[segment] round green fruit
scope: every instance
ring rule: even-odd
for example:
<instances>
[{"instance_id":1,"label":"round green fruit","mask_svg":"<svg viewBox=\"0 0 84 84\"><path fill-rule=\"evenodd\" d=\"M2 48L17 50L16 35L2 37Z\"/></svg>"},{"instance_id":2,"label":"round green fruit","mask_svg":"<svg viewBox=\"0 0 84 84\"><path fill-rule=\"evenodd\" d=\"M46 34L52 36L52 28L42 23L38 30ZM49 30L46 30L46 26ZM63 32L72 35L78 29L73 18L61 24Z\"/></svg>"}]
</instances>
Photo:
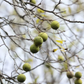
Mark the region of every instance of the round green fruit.
<instances>
[{"instance_id":1,"label":"round green fruit","mask_svg":"<svg viewBox=\"0 0 84 84\"><path fill-rule=\"evenodd\" d=\"M58 56L58 61L64 61L64 57L62 56Z\"/></svg>"},{"instance_id":2,"label":"round green fruit","mask_svg":"<svg viewBox=\"0 0 84 84\"><path fill-rule=\"evenodd\" d=\"M30 0L31 3L36 4L36 0Z\"/></svg>"},{"instance_id":3,"label":"round green fruit","mask_svg":"<svg viewBox=\"0 0 84 84\"><path fill-rule=\"evenodd\" d=\"M82 84L82 80L80 79L76 79L75 82L75 84Z\"/></svg>"},{"instance_id":4,"label":"round green fruit","mask_svg":"<svg viewBox=\"0 0 84 84\"><path fill-rule=\"evenodd\" d=\"M42 37L38 36L34 38L34 43L36 46L40 46L43 42L43 41Z\"/></svg>"},{"instance_id":5,"label":"round green fruit","mask_svg":"<svg viewBox=\"0 0 84 84\"><path fill-rule=\"evenodd\" d=\"M39 47L34 44L30 46L30 51L33 53L37 53L39 51Z\"/></svg>"},{"instance_id":6,"label":"round green fruit","mask_svg":"<svg viewBox=\"0 0 84 84\"><path fill-rule=\"evenodd\" d=\"M56 30L58 29L60 25L58 21L52 21L51 23L51 27Z\"/></svg>"},{"instance_id":7,"label":"round green fruit","mask_svg":"<svg viewBox=\"0 0 84 84\"><path fill-rule=\"evenodd\" d=\"M73 72L69 71L67 73L67 77L69 78L73 78L74 75Z\"/></svg>"},{"instance_id":8,"label":"round green fruit","mask_svg":"<svg viewBox=\"0 0 84 84\"><path fill-rule=\"evenodd\" d=\"M75 75L76 78L81 78L82 75L81 72L76 72Z\"/></svg>"},{"instance_id":9,"label":"round green fruit","mask_svg":"<svg viewBox=\"0 0 84 84\"><path fill-rule=\"evenodd\" d=\"M23 70L26 71L30 71L31 69L31 67L29 63L25 63L23 66Z\"/></svg>"},{"instance_id":10,"label":"round green fruit","mask_svg":"<svg viewBox=\"0 0 84 84\"><path fill-rule=\"evenodd\" d=\"M19 74L17 78L18 81L20 82L24 82L26 80L26 76L23 74Z\"/></svg>"},{"instance_id":11,"label":"round green fruit","mask_svg":"<svg viewBox=\"0 0 84 84\"><path fill-rule=\"evenodd\" d=\"M44 42L47 40L48 36L46 33L42 32L38 35L41 37L42 37Z\"/></svg>"}]
</instances>

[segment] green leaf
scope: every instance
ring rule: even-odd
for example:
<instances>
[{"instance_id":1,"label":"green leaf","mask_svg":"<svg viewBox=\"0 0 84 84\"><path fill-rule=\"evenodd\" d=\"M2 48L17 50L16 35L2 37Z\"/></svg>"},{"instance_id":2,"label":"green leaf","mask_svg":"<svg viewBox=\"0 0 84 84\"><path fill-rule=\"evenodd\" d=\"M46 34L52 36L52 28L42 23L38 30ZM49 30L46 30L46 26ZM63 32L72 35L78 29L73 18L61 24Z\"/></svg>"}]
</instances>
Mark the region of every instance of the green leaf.
<instances>
[{"instance_id":1,"label":"green leaf","mask_svg":"<svg viewBox=\"0 0 84 84\"><path fill-rule=\"evenodd\" d=\"M55 41L61 44L63 44L64 40L57 40Z\"/></svg>"},{"instance_id":2,"label":"green leaf","mask_svg":"<svg viewBox=\"0 0 84 84\"><path fill-rule=\"evenodd\" d=\"M41 19L37 19L36 22L38 24L40 20Z\"/></svg>"},{"instance_id":3,"label":"green leaf","mask_svg":"<svg viewBox=\"0 0 84 84\"><path fill-rule=\"evenodd\" d=\"M61 49L65 50L65 48L59 45L58 45Z\"/></svg>"},{"instance_id":4,"label":"green leaf","mask_svg":"<svg viewBox=\"0 0 84 84\"><path fill-rule=\"evenodd\" d=\"M48 17L44 14L41 14L42 17Z\"/></svg>"},{"instance_id":5,"label":"green leaf","mask_svg":"<svg viewBox=\"0 0 84 84\"><path fill-rule=\"evenodd\" d=\"M24 38L25 40L26 36L25 33L23 36L22 34L22 38Z\"/></svg>"},{"instance_id":6,"label":"green leaf","mask_svg":"<svg viewBox=\"0 0 84 84\"><path fill-rule=\"evenodd\" d=\"M44 13L44 11L43 10L38 8L37 11L39 13Z\"/></svg>"},{"instance_id":7,"label":"green leaf","mask_svg":"<svg viewBox=\"0 0 84 84\"><path fill-rule=\"evenodd\" d=\"M66 9L64 7L62 10L61 8L62 14L66 14Z\"/></svg>"},{"instance_id":8,"label":"green leaf","mask_svg":"<svg viewBox=\"0 0 84 84\"><path fill-rule=\"evenodd\" d=\"M34 83L37 83L37 79L38 81L39 76L37 76L34 81Z\"/></svg>"},{"instance_id":9,"label":"green leaf","mask_svg":"<svg viewBox=\"0 0 84 84\"><path fill-rule=\"evenodd\" d=\"M25 62L33 62L33 59L29 58L28 60L25 60Z\"/></svg>"},{"instance_id":10,"label":"green leaf","mask_svg":"<svg viewBox=\"0 0 84 84\"><path fill-rule=\"evenodd\" d=\"M68 9L69 13L71 13L71 8L69 6Z\"/></svg>"}]
</instances>

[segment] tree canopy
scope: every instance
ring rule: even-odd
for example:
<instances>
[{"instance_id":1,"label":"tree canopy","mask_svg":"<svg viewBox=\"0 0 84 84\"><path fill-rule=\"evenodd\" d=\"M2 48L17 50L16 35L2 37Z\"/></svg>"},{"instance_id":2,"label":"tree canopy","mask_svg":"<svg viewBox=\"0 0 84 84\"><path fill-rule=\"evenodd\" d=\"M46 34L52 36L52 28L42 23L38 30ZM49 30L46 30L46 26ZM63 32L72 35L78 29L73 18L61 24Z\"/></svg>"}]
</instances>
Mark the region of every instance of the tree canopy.
<instances>
[{"instance_id":1,"label":"tree canopy","mask_svg":"<svg viewBox=\"0 0 84 84\"><path fill-rule=\"evenodd\" d=\"M82 0L1 0L0 3L0 67L0 84L64 84L82 84L84 83L83 79L84 75L83 76L84 66L83 64L84 60L84 56L83 58L84 52L84 1Z\"/></svg>"}]
</instances>

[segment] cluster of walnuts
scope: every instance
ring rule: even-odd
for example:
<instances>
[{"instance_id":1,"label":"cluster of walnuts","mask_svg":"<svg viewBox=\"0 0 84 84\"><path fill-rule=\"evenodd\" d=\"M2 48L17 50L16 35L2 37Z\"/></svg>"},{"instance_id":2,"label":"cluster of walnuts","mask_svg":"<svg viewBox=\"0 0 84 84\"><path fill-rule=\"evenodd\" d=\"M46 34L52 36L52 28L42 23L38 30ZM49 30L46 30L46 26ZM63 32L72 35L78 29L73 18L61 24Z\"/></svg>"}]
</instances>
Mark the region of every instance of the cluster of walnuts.
<instances>
[{"instance_id":1,"label":"cluster of walnuts","mask_svg":"<svg viewBox=\"0 0 84 84\"><path fill-rule=\"evenodd\" d=\"M37 53L38 52L40 47L41 47L43 42L44 42L48 39L48 35L44 32L41 32L41 34L40 32L38 36L34 38L34 45L33 43L30 47L30 51L33 53ZM26 80L26 76L24 74L20 74L17 76L17 80L22 83L23 82ZM51 23L51 27L56 30L59 28L59 23L56 21L52 21ZM29 63L25 63L23 66L23 70L27 72L31 70L31 67ZM63 57L59 57L59 61L63 61L64 60Z\"/></svg>"},{"instance_id":2,"label":"cluster of walnuts","mask_svg":"<svg viewBox=\"0 0 84 84\"><path fill-rule=\"evenodd\" d=\"M69 71L67 73L67 76L69 79L75 77L76 78L75 83L76 84L82 84L82 80L80 79L82 76L81 72L76 72L74 76L73 72Z\"/></svg>"},{"instance_id":3,"label":"cluster of walnuts","mask_svg":"<svg viewBox=\"0 0 84 84\"><path fill-rule=\"evenodd\" d=\"M39 50L39 49L42 45L42 43L46 41L48 37L48 35L46 33L42 32L38 35L38 36L34 38L34 45L33 43L30 47L30 51L33 53L37 53Z\"/></svg>"},{"instance_id":4,"label":"cluster of walnuts","mask_svg":"<svg viewBox=\"0 0 84 84\"><path fill-rule=\"evenodd\" d=\"M48 35L44 32L41 32L38 36L34 38L34 45L33 43L30 47L30 51L33 53L37 53L38 52L40 47L41 47L43 42L44 42L48 39ZM59 27L59 22L55 21L52 21L51 24L51 28L55 29L56 31Z\"/></svg>"},{"instance_id":5,"label":"cluster of walnuts","mask_svg":"<svg viewBox=\"0 0 84 84\"><path fill-rule=\"evenodd\" d=\"M43 42L44 42L48 39L48 35L44 32L42 32L40 33L39 34L37 37L35 37L33 41L35 42L30 46L30 51L33 53L37 53L38 52L40 47L41 47ZM55 30L57 30L59 27L59 22L57 21L52 21L51 24L51 28ZM17 76L17 80L22 83L23 82L26 80L26 76L24 74L20 74ZM23 66L23 70L27 72L31 70L31 67L29 63L25 63ZM33 4L36 4L36 1L35 0L31 0L29 1ZM61 58L60 56L59 60L63 60L62 56Z\"/></svg>"},{"instance_id":6,"label":"cluster of walnuts","mask_svg":"<svg viewBox=\"0 0 84 84\"><path fill-rule=\"evenodd\" d=\"M23 74L19 74L17 78L18 81L20 82L24 82L26 80L26 76ZM23 70L27 72L31 70L31 67L29 63L25 63L22 68L23 68Z\"/></svg>"}]
</instances>

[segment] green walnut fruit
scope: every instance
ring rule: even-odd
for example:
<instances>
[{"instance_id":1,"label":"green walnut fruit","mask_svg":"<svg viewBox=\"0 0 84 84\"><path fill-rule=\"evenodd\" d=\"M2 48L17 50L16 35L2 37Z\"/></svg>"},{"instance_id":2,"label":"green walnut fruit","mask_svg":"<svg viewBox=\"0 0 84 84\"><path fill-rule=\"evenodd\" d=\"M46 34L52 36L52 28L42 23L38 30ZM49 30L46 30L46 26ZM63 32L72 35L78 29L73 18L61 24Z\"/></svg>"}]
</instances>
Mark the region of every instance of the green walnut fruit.
<instances>
[{"instance_id":1,"label":"green walnut fruit","mask_svg":"<svg viewBox=\"0 0 84 84\"><path fill-rule=\"evenodd\" d=\"M33 53L37 53L39 50L39 46L37 46L34 44L30 46L30 51Z\"/></svg>"},{"instance_id":2,"label":"green walnut fruit","mask_svg":"<svg viewBox=\"0 0 84 84\"><path fill-rule=\"evenodd\" d=\"M64 61L64 57L62 56L58 56L58 61Z\"/></svg>"},{"instance_id":3,"label":"green walnut fruit","mask_svg":"<svg viewBox=\"0 0 84 84\"><path fill-rule=\"evenodd\" d=\"M81 72L76 72L75 75L76 78L81 78L82 75Z\"/></svg>"},{"instance_id":4,"label":"green walnut fruit","mask_svg":"<svg viewBox=\"0 0 84 84\"><path fill-rule=\"evenodd\" d=\"M30 71L31 69L31 67L29 63L25 63L23 66L23 70L26 71Z\"/></svg>"},{"instance_id":5,"label":"green walnut fruit","mask_svg":"<svg viewBox=\"0 0 84 84\"><path fill-rule=\"evenodd\" d=\"M42 37L38 36L34 38L34 43L36 46L40 46L43 42L43 41Z\"/></svg>"},{"instance_id":6,"label":"green walnut fruit","mask_svg":"<svg viewBox=\"0 0 84 84\"><path fill-rule=\"evenodd\" d=\"M23 74L19 74L17 78L18 81L20 82L24 82L26 80L26 76Z\"/></svg>"},{"instance_id":7,"label":"green walnut fruit","mask_svg":"<svg viewBox=\"0 0 84 84\"><path fill-rule=\"evenodd\" d=\"M36 0L30 0L31 3L36 4Z\"/></svg>"},{"instance_id":8,"label":"green walnut fruit","mask_svg":"<svg viewBox=\"0 0 84 84\"><path fill-rule=\"evenodd\" d=\"M47 40L48 36L46 33L42 32L38 35L41 37L42 37L44 42Z\"/></svg>"},{"instance_id":9,"label":"green walnut fruit","mask_svg":"<svg viewBox=\"0 0 84 84\"><path fill-rule=\"evenodd\" d=\"M51 27L56 30L58 29L60 25L58 21L52 21L51 23Z\"/></svg>"},{"instance_id":10,"label":"green walnut fruit","mask_svg":"<svg viewBox=\"0 0 84 84\"><path fill-rule=\"evenodd\" d=\"M74 75L73 72L69 71L67 73L67 77L69 78L73 78Z\"/></svg>"},{"instance_id":11,"label":"green walnut fruit","mask_svg":"<svg viewBox=\"0 0 84 84\"><path fill-rule=\"evenodd\" d=\"M75 82L75 84L82 84L82 80L80 79L76 79Z\"/></svg>"}]
</instances>

